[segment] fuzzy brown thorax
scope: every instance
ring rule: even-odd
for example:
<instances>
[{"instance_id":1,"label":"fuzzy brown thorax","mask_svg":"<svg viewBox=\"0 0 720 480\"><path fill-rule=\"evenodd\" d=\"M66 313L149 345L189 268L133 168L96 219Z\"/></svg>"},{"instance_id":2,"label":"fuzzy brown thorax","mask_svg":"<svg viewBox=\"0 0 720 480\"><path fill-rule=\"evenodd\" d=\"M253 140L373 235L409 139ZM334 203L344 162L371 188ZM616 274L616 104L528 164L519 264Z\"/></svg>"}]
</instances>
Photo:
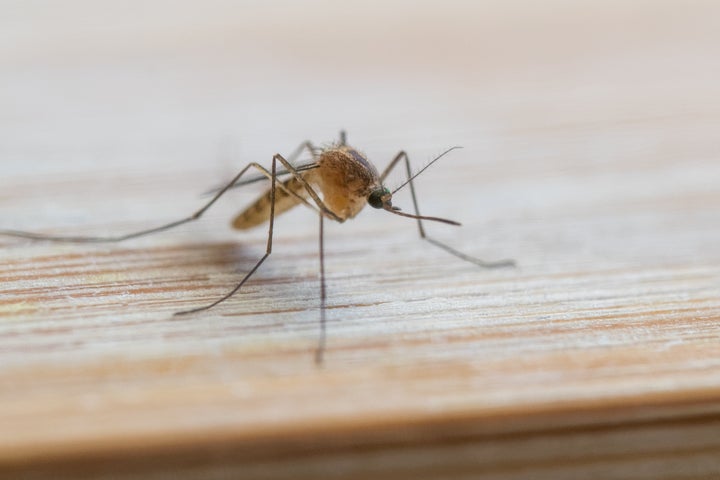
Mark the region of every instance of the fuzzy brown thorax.
<instances>
[{"instance_id":1,"label":"fuzzy brown thorax","mask_svg":"<svg viewBox=\"0 0 720 480\"><path fill-rule=\"evenodd\" d=\"M379 174L373 164L368 161L365 155L348 146L336 146L322 152L318 161L318 168L308 173L308 180L322 192L323 200L327 207L343 220L352 218L358 214L366 204L368 195L380 186Z\"/></svg>"}]
</instances>

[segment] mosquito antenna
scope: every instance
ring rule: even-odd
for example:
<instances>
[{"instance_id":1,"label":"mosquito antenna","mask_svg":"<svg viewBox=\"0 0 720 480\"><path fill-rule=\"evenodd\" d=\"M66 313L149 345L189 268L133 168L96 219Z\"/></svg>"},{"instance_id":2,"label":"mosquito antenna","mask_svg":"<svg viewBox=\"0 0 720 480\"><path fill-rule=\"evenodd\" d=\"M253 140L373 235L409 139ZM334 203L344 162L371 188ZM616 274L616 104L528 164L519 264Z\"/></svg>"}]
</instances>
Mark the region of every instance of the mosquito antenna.
<instances>
[{"instance_id":1,"label":"mosquito antenna","mask_svg":"<svg viewBox=\"0 0 720 480\"><path fill-rule=\"evenodd\" d=\"M393 194L401 189L422 173L434 163L441 158L450 152L454 150L462 148L461 146L453 146L442 153L436 157L421 169L409 178L402 184L391 192ZM411 216L406 214L402 214L405 216ZM445 222L448 223L454 223L452 222Z\"/></svg>"},{"instance_id":2,"label":"mosquito antenna","mask_svg":"<svg viewBox=\"0 0 720 480\"><path fill-rule=\"evenodd\" d=\"M452 225L458 226L462 225L459 222L448 219L437 217L417 215L407 213L400 210L399 207L389 206L384 206L383 209L391 213L402 216L419 220L435 221Z\"/></svg>"}]
</instances>

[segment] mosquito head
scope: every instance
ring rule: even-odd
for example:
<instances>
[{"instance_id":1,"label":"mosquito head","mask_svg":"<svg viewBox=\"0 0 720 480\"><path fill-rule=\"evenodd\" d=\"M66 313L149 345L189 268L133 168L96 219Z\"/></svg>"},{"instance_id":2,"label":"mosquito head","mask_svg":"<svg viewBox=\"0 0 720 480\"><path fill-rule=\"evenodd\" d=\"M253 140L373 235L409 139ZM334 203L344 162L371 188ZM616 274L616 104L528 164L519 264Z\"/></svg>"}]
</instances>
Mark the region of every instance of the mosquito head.
<instances>
[{"instance_id":1,"label":"mosquito head","mask_svg":"<svg viewBox=\"0 0 720 480\"><path fill-rule=\"evenodd\" d=\"M391 207L391 203L392 193L386 188L381 186L374 189L369 195L367 200L370 206L377 209L384 208L386 206Z\"/></svg>"}]
</instances>

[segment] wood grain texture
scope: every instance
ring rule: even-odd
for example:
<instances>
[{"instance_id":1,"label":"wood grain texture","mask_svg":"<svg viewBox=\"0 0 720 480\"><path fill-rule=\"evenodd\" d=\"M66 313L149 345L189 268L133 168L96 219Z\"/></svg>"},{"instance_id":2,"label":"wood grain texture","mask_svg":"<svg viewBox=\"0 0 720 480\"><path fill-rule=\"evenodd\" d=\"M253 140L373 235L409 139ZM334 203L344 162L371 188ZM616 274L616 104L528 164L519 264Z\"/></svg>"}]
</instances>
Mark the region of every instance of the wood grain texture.
<instances>
[{"instance_id":1,"label":"wood grain texture","mask_svg":"<svg viewBox=\"0 0 720 480\"><path fill-rule=\"evenodd\" d=\"M322 369L312 363L319 321L317 218L301 208L278 219L273 254L239 295L210 311L178 320L171 313L210 302L230 290L266 249L264 228L238 233L229 227L230 219L262 193L263 184L238 190L217 204L200 220L167 233L117 244L69 245L0 238L0 477L5 478L496 478L500 479L653 478L718 478L720 471L720 60L717 2L495 2L446 4L326 2L174 2L72 2L1 2L0 33L0 228L89 235L124 233L184 217L203 204L202 192L225 181L251 160L269 166L273 153L290 153L301 141L332 142L340 130L381 169L403 148L417 168L452 145L464 146L417 178L422 213L461 220L463 227L428 225L430 234L469 254L489 260L513 257L516 269L481 270L419 240L414 222L370 209L344 225L326 224L328 291L328 352ZM408 191L393 202L410 211Z\"/></svg>"}]
</instances>

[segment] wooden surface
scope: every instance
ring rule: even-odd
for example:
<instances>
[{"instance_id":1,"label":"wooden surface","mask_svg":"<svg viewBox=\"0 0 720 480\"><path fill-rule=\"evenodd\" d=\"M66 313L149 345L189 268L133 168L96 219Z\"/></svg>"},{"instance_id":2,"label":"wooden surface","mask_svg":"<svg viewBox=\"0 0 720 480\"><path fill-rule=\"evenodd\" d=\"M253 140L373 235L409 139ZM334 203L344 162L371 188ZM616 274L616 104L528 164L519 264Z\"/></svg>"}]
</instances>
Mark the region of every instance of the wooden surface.
<instances>
[{"instance_id":1,"label":"wooden surface","mask_svg":"<svg viewBox=\"0 0 720 480\"><path fill-rule=\"evenodd\" d=\"M716 2L553 2L422 3L226 2L82 2L1 2L0 26L0 228L79 234L121 234L185 216L203 203L202 192L227 179L250 160L269 165L272 154L289 152L302 141L330 142L340 129L381 168L401 149L407 149L417 168L451 145L464 146L418 178L422 213L456 218L463 227L430 225L429 232L464 252L487 259L515 258L518 268L484 272L418 240L414 222L379 211L366 211L350 223L327 226L328 350L323 368L312 364L319 320L317 218L302 209L278 218L274 253L240 295L207 313L175 320L170 314L216 299L234 285L264 251L264 229L240 234L229 229L229 219L263 190L252 186L225 198L200 221L160 235L113 245L61 245L0 237L0 478L479 478L719 478L720 469L720 5ZM407 192L394 203L410 210Z\"/></svg>"}]
</instances>

